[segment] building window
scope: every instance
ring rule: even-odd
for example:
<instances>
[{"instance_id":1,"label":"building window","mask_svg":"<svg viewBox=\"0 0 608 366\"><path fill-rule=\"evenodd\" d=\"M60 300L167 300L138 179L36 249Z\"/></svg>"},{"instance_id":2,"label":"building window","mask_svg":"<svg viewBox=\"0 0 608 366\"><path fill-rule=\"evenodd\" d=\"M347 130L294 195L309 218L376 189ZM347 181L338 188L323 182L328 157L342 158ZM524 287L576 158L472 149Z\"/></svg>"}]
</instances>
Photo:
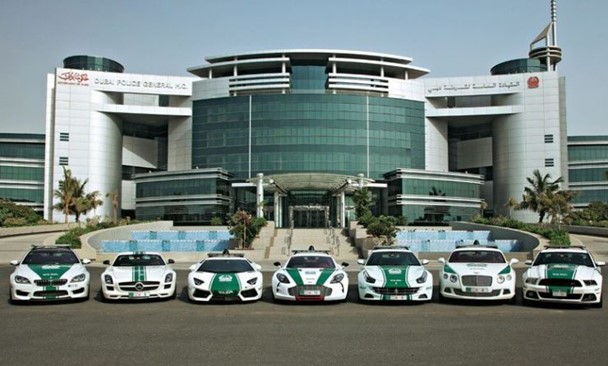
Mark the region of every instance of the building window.
<instances>
[{"instance_id":1,"label":"building window","mask_svg":"<svg viewBox=\"0 0 608 366\"><path fill-rule=\"evenodd\" d=\"M64 166L70 165L69 164L69 158L67 157L59 157L59 165Z\"/></svg>"},{"instance_id":2,"label":"building window","mask_svg":"<svg viewBox=\"0 0 608 366\"><path fill-rule=\"evenodd\" d=\"M552 158L547 158L549 159L545 159L545 167L554 167L554 159Z\"/></svg>"},{"instance_id":3,"label":"building window","mask_svg":"<svg viewBox=\"0 0 608 366\"><path fill-rule=\"evenodd\" d=\"M554 138L552 134L547 134L549 135L545 135L544 138L545 143L552 143L554 142Z\"/></svg>"},{"instance_id":4,"label":"building window","mask_svg":"<svg viewBox=\"0 0 608 366\"><path fill-rule=\"evenodd\" d=\"M59 140L63 142L68 142L69 140L69 133L60 133L59 136Z\"/></svg>"}]
</instances>

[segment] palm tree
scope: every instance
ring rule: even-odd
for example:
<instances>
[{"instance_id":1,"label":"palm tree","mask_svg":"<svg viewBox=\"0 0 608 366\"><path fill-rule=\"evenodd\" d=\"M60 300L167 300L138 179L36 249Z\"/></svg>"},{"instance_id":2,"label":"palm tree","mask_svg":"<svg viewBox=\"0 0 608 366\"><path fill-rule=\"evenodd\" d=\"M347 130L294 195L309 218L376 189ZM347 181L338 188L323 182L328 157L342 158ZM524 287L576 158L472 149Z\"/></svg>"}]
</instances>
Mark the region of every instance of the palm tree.
<instances>
[{"instance_id":1,"label":"palm tree","mask_svg":"<svg viewBox=\"0 0 608 366\"><path fill-rule=\"evenodd\" d=\"M540 170L533 170L533 177L527 177L526 179L530 185L530 186L524 188L523 200L519 205L521 209L529 209L539 214L539 223L542 223L544 218L548 212L547 208L543 203L543 198L542 194L544 194L548 197L550 197L554 194L559 191L559 184L563 182L563 178L560 177L553 181L550 180L551 178L550 174L541 175Z\"/></svg>"},{"instance_id":2,"label":"palm tree","mask_svg":"<svg viewBox=\"0 0 608 366\"><path fill-rule=\"evenodd\" d=\"M75 218L76 222L79 222L80 216L82 214L86 214L89 205L86 199L85 187L88 182L88 179L85 179L82 183L78 178L73 177L74 182L73 185L74 190L72 200L70 204L70 210L75 214Z\"/></svg>"},{"instance_id":3,"label":"palm tree","mask_svg":"<svg viewBox=\"0 0 608 366\"><path fill-rule=\"evenodd\" d=\"M109 192L106 194L106 198L109 197L113 198L112 199L113 215L113 223L116 224L117 220L117 212L119 201L119 195L118 191L111 191L113 192Z\"/></svg>"},{"instance_id":4,"label":"palm tree","mask_svg":"<svg viewBox=\"0 0 608 366\"><path fill-rule=\"evenodd\" d=\"M53 206L54 209L63 212L65 216L65 223L68 224L68 215L73 213L71 210L70 205L72 204L77 187L78 183L72 175L71 170L63 166L63 179L59 181L59 188L55 190L53 194L59 201L58 203Z\"/></svg>"},{"instance_id":5,"label":"palm tree","mask_svg":"<svg viewBox=\"0 0 608 366\"><path fill-rule=\"evenodd\" d=\"M515 209L519 209L519 203L516 199L511 197L505 204L505 206L509 208L509 218L513 217L512 216L512 210Z\"/></svg>"}]
</instances>

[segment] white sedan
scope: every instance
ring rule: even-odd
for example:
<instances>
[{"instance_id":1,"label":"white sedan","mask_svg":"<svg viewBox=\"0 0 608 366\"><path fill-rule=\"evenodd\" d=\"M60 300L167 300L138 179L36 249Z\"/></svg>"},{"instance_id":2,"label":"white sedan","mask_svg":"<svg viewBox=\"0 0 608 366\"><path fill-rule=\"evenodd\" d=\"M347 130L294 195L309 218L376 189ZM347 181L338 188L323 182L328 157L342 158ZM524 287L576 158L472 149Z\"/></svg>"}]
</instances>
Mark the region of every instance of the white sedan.
<instances>
[{"instance_id":1,"label":"white sedan","mask_svg":"<svg viewBox=\"0 0 608 366\"><path fill-rule=\"evenodd\" d=\"M170 265L175 262L170 259L166 262L160 254L152 252L124 252L117 255L113 262L107 261L103 263L110 266L101 274L101 292L102 300L151 299L172 298L176 298L176 274Z\"/></svg>"},{"instance_id":2,"label":"white sedan","mask_svg":"<svg viewBox=\"0 0 608 366\"><path fill-rule=\"evenodd\" d=\"M359 259L358 263L364 265L358 276L358 291L360 300L419 301L431 301L433 288L433 275L422 266L427 264L428 260L419 261L415 254L406 248L388 247L382 247L369 251L367 260Z\"/></svg>"},{"instance_id":3,"label":"white sedan","mask_svg":"<svg viewBox=\"0 0 608 366\"><path fill-rule=\"evenodd\" d=\"M293 251L293 254L282 267L278 261L274 265L280 267L272 276L272 292L274 301L345 301L347 296L349 283L348 277L343 269L349 263L338 264L332 256L327 251L317 251L311 246L308 250L300 251Z\"/></svg>"},{"instance_id":4,"label":"white sedan","mask_svg":"<svg viewBox=\"0 0 608 366\"><path fill-rule=\"evenodd\" d=\"M588 305L601 308L603 303L602 292L602 277L601 268L605 263L595 261L592 256L584 247L578 246L563 247L555 246L548 246L540 252L533 261L527 261L526 264L532 265L524 272L522 289L524 303L537 302L550 302Z\"/></svg>"},{"instance_id":5,"label":"white sedan","mask_svg":"<svg viewBox=\"0 0 608 366\"><path fill-rule=\"evenodd\" d=\"M89 290L90 276L83 264L87 264L91 261L83 258L82 262L70 248L57 246L35 246L27 252L21 261L10 261L11 265L17 266L10 276L10 302L31 301L40 301L75 299L81 299L85 300L89 298Z\"/></svg>"},{"instance_id":6,"label":"white sedan","mask_svg":"<svg viewBox=\"0 0 608 366\"><path fill-rule=\"evenodd\" d=\"M209 253L209 257L190 267L190 272L188 276L188 296L191 301L199 301L203 302L216 301L254 301L258 300L262 297L263 289L263 277L261 271L261 266L238 254L234 255L225 250L222 254L214 253Z\"/></svg>"},{"instance_id":7,"label":"white sedan","mask_svg":"<svg viewBox=\"0 0 608 366\"><path fill-rule=\"evenodd\" d=\"M473 300L506 300L515 301L516 291L516 276L512 266L519 262L515 257L508 262L502 251L495 247L480 245L457 247L450 255L447 261L443 258L438 259L443 266L439 273L440 279L440 289L439 296L440 300L447 298Z\"/></svg>"}]
</instances>

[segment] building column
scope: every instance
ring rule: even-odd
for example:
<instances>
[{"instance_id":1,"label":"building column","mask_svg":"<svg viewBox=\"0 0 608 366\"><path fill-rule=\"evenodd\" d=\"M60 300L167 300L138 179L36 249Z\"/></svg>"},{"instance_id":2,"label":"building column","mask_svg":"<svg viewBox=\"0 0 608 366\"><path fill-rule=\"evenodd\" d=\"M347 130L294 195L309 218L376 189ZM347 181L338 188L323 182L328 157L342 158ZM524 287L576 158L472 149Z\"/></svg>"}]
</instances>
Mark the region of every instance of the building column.
<instances>
[{"instance_id":1,"label":"building column","mask_svg":"<svg viewBox=\"0 0 608 366\"><path fill-rule=\"evenodd\" d=\"M280 224L281 218L281 211L280 207L281 207L280 201L281 199L280 195L278 191L274 191L274 217L275 227L281 227L281 222Z\"/></svg>"},{"instance_id":2,"label":"building column","mask_svg":"<svg viewBox=\"0 0 608 366\"><path fill-rule=\"evenodd\" d=\"M256 190L256 216L259 217L263 217L263 201L264 197L263 180L263 173L258 173L257 175Z\"/></svg>"}]
</instances>

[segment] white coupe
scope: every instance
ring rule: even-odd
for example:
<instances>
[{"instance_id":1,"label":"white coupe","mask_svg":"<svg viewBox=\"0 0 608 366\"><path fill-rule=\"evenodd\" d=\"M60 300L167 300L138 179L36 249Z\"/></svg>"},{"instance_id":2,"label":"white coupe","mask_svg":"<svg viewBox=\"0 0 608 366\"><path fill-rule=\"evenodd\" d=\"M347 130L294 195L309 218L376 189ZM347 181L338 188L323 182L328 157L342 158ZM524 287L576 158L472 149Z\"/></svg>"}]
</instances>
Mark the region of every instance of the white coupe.
<instances>
[{"instance_id":1,"label":"white coupe","mask_svg":"<svg viewBox=\"0 0 608 366\"><path fill-rule=\"evenodd\" d=\"M605 266L605 262L596 262L592 256L584 247L578 246L563 247L555 246L546 246L536 257L533 261L526 261L531 266L523 273L523 283L522 288L524 303L537 302L549 302L579 304L585 304L595 307L601 308L603 303L602 292L602 275L600 266Z\"/></svg>"},{"instance_id":2,"label":"white coupe","mask_svg":"<svg viewBox=\"0 0 608 366\"><path fill-rule=\"evenodd\" d=\"M272 275L272 293L275 301L344 301L347 297L349 282L348 277L343 269L348 263L338 264L332 256L326 251L317 251L312 246L307 250L295 251L282 268L280 262L274 262L275 266L281 267Z\"/></svg>"},{"instance_id":3,"label":"white coupe","mask_svg":"<svg viewBox=\"0 0 608 366\"><path fill-rule=\"evenodd\" d=\"M176 274L170 265L175 262L170 259L167 262L159 253L151 252L124 252L117 255L113 262L107 260L103 263L110 266L101 274L101 294L102 300L153 299L167 299L176 297Z\"/></svg>"},{"instance_id":4,"label":"white coupe","mask_svg":"<svg viewBox=\"0 0 608 366\"><path fill-rule=\"evenodd\" d=\"M358 291L360 300L419 301L427 302L432 300L433 282L433 275L423 267L429 260L420 261L413 252L404 247L380 247L368 252L368 260L361 259L357 262L363 266L358 275Z\"/></svg>"},{"instance_id":5,"label":"white coupe","mask_svg":"<svg viewBox=\"0 0 608 366\"><path fill-rule=\"evenodd\" d=\"M188 276L188 296L191 301L199 301L203 302L216 301L243 301L243 302L259 300L262 296L263 290L263 277L261 271L261 266L245 258L239 254L230 254L227 250L222 253L209 253L209 257L190 267L190 272Z\"/></svg>"},{"instance_id":6,"label":"white coupe","mask_svg":"<svg viewBox=\"0 0 608 366\"><path fill-rule=\"evenodd\" d=\"M516 295L516 276L512 266L519 262L515 257L508 262L502 251L495 247L483 245L459 246L452 252L447 260L441 257L438 261L444 265L439 273L440 279L440 288L439 297L440 301L447 298L454 299L477 300L509 300L515 303Z\"/></svg>"},{"instance_id":7,"label":"white coupe","mask_svg":"<svg viewBox=\"0 0 608 366\"><path fill-rule=\"evenodd\" d=\"M83 264L89 264L90 260L86 259L80 260L70 248L57 246L34 246L26 254L21 261L10 261L11 265L17 266L10 276L10 302L46 300L89 299L89 288L90 276Z\"/></svg>"}]
</instances>

